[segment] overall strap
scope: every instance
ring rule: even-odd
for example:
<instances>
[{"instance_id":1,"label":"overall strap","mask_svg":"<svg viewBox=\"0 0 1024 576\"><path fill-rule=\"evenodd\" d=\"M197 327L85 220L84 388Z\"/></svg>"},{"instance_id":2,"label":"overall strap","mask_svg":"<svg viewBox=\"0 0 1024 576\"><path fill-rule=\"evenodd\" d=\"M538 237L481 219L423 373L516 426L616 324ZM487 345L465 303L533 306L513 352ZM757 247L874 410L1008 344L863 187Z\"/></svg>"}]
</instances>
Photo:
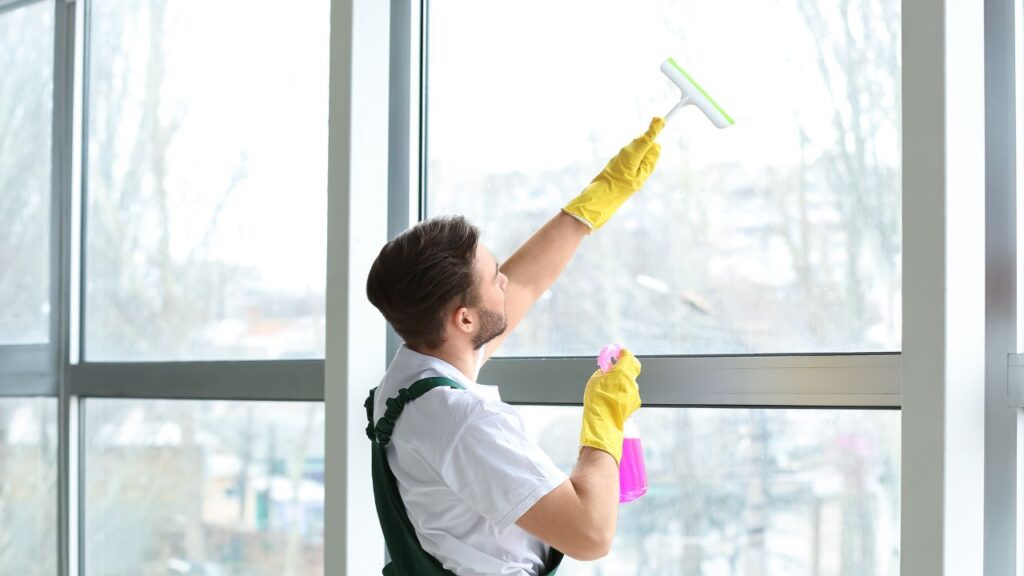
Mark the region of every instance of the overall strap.
<instances>
[{"instance_id":1,"label":"overall strap","mask_svg":"<svg viewBox=\"0 0 1024 576\"><path fill-rule=\"evenodd\" d=\"M372 389L364 405L367 412L368 425L366 431L368 438L383 447L389 443L396 422L407 404L415 400L430 390L440 387L447 387L464 390L464 386L454 380L444 377L430 377L419 380L409 387L399 390L396 396L388 399L386 403L386 411L382 418L374 425L373 417L374 398L377 388Z\"/></svg>"},{"instance_id":2,"label":"overall strap","mask_svg":"<svg viewBox=\"0 0 1024 576\"><path fill-rule=\"evenodd\" d=\"M433 377L420 380L407 388L400 390L396 396L387 400L385 414L377 423L373 422L374 398L378 388L372 389L364 405L367 412L368 425L366 431L372 443L372 467L375 502L380 523L391 560L383 569L383 576L415 575L420 576L454 576L454 573L444 568L438 560L423 550L403 504L396 481L388 464L384 447L388 444L396 422L406 405L434 388L447 387L464 390L463 386L451 379L443 377ZM562 553L552 548L547 565L541 575L550 576L555 574L563 558Z\"/></svg>"}]
</instances>

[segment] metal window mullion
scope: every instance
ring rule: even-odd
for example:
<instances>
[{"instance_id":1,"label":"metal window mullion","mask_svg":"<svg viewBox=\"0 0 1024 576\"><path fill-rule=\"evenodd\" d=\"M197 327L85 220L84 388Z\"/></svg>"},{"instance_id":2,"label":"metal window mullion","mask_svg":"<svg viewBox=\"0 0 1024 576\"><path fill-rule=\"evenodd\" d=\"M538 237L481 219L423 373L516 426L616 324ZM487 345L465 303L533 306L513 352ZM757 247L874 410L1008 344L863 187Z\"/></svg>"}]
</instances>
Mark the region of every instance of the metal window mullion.
<instances>
[{"instance_id":1,"label":"metal window mullion","mask_svg":"<svg viewBox=\"0 0 1024 576\"><path fill-rule=\"evenodd\" d=\"M851 355L796 356L641 357L643 368L639 383L645 406L820 407L869 408L901 408L901 356L897 354L858 354ZM583 388L596 366L593 358L495 358L481 370L480 383L499 385L503 401L516 404L574 405L581 402Z\"/></svg>"},{"instance_id":2,"label":"metal window mullion","mask_svg":"<svg viewBox=\"0 0 1024 576\"><path fill-rule=\"evenodd\" d=\"M71 393L83 397L164 399L276 401L322 401L324 397L324 360L279 360L275 361L110 363L81 363L71 367Z\"/></svg>"},{"instance_id":3,"label":"metal window mullion","mask_svg":"<svg viewBox=\"0 0 1024 576\"><path fill-rule=\"evenodd\" d=\"M74 448L69 451L67 469L67 510L69 531L67 537L68 575L77 576L85 574L84 553L85 538L84 513L84 495L85 491L83 474L85 454L84 448L83 407L78 397L70 396L68 400L67 445Z\"/></svg>"},{"instance_id":4,"label":"metal window mullion","mask_svg":"<svg viewBox=\"0 0 1024 576\"><path fill-rule=\"evenodd\" d=\"M71 174L74 72L75 4L59 1L54 1L55 19L55 32L52 178L51 285L51 309L57 312L51 317L51 344L53 365L58 375L58 483L58 518L57 543L58 573L62 576L76 576L78 572L72 542L79 532L70 507L74 500L69 496L74 489L71 467L75 459L74 448L70 443L73 434L71 429L73 402L69 392L68 353L68 327L70 322L69 295L67 280L71 264L70 251L70 216Z\"/></svg>"},{"instance_id":5,"label":"metal window mullion","mask_svg":"<svg viewBox=\"0 0 1024 576\"><path fill-rule=\"evenodd\" d=\"M388 172L387 237L392 239L417 221L420 206L419 191L422 184L422 163L418 154L421 116L419 98L413 96L413 87L420 91L419 82L414 82L412 63L420 57L418 34L420 23L416 0L392 0L390 15L388 146ZM394 355L401 343L401 338L387 325L386 362Z\"/></svg>"},{"instance_id":6,"label":"metal window mullion","mask_svg":"<svg viewBox=\"0 0 1024 576\"><path fill-rule=\"evenodd\" d=\"M81 51L81 110L79 149L80 172L77 184L79 192L76 199L78 212L77 227L77 273L72 279L75 283L70 286L77 294L77 307L74 311L75 317L72 326L75 330L72 341L76 349L68 351L77 363L86 361L86 332L87 312L86 289L88 254L87 248L88 208L89 141L91 48L90 49L92 16L91 0L78 0L83 4L78 13L82 19L80 30L83 37L79 44Z\"/></svg>"}]
</instances>

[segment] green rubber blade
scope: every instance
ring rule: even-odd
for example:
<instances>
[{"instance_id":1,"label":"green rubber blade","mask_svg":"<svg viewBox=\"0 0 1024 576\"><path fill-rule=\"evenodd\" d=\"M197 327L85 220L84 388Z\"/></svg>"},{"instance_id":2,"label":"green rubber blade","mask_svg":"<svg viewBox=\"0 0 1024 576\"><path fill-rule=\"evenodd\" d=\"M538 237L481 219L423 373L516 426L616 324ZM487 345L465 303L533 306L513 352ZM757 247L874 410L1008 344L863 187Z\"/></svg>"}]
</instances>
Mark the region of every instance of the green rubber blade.
<instances>
[{"instance_id":1,"label":"green rubber blade","mask_svg":"<svg viewBox=\"0 0 1024 576\"><path fill-rule=\"evenodd\" d=\"M715 108L730 124L734 124L733 120L709 94L684 70L670 57L668 60L671 65L678 71L691 83L695 86L698 90Z\"/></svg>"}]
</instances>

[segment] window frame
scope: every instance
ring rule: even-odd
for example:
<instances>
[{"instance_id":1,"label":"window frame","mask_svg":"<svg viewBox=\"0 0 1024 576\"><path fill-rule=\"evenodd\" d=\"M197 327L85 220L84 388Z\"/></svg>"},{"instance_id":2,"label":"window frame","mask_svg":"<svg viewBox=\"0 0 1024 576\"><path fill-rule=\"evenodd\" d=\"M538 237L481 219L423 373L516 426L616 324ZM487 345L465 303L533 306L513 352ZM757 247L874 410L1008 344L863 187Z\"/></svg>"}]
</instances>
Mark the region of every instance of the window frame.
<instances>
[{"instance_id":1,"label":"window frame","mask_svg":"<svg viewBox=\"0 0 1024 576\"><path fill-rule=\"evenodd\" d=\"M644 406L681 407L835 408L894 409L900 408L900 354L825 355L697 356L644 356L642 385ZM594 358L560 357L556 358L493 358L481 371L481 381L498 384L504 401L515 404L562 405L580 405L582 386L586 383L579 378L594 371Z\"/></svg>"},{"instance_id":2,"label":"window frame","mask_svg":"<svg viewBox=\"0 0 1024 576\"><path fill-rule=\"evenodd\" d=\"M82 247L87 239L88 157L89 121L88 117L89 77L90 0L72 0L67 11L59 9L65 4L57 0L58 12L66 15L67 27L65 43L66 59L75 62L74 66L66 66L65 91L57 95L57 101L64 103L63 138L67 148L61 150L63 159L74 158L76 165L61 166L69 173L61 178L62 234L61 278L67 291L61 297L64 324L61 328L61 345L66 349L61 358L65 372L68 395L73 397L221 400L323 401L324 358L311 359L129 362L89 361L85 353L87 345L85 331L87 315L84 280L88 277L88 260ZM76 94L73 98L66 86L74 86Z\"/></svg>"},{"instance_id":3,"label":"window frame","mask_svg":"<svg viewBox=\"0 0 1024 576\"><path fill-rule=\"evenodd\" d=\"M642 356L644 367L643 385L645 401L662 406L746 406L771 407L856 407L898 410L901 406L900 364L901 352L870 353L733 355L676 355ZM403 86L391 92L391 110L416 109L419 115L409 119L411 131L407 141L391 141L392 166L407 166L411 158L419 158L418 180L400 180L389 187L389 238L425 217L429 194L426 175L427 85L429 81L429 60L427 36L429 28L429 0L420 0L420 48L411 58L392 58L392 79L419 79L418 102L403 102L413 93ZM491 358L481 371L481 380L499 387L503 398L518 404L579 404L579 373L589 373L594 359L570 356L534 358L497 356ZM392 37L392 54L409 50L402 36ZM397 351L400 341L395 337L388 342L387 361ZM412 202L418 205L416 221L408 216ZM406 69L418 59L420 68ZM830 383L823 387L815 381Z\"/></svg>"},{"instance_id":4,"label":"window frame","mask_svg":"<svg viewBox=\"0 0 1024 576\"><path fill-rule=\"evenodd\" d=\"M987 150L1006 145L1006 117L1013 118L1014 87L1004 85L1013 78L1012 61L1007 69L1007 43L1012 46L1013 0L996 0L972 7L949 5L938 11L928 3L902 0L903 125L922 132L904 139L902 154L912 160L904 165L902 189L904 303L914 305L912 316L904 306L902 351L888 354L716 356L662 356L645 358L645 401L661 406L731 406L901 409L904 457L903 486L923 492L902 502L901 545L905 573L931 573L931 569L980 559L1003 574L1010 549L1024 544L1022 493L1010 507L1021 472L1017 472L1024 412L1014 412L1014 435L987 429L981 441L986 478L979 483L947 467L978 462L969 449L980 447L977 436L964 437L971 417L1006 420L1006 405L1024 409L1024 354L1015 355L1016 316L1007 326L1006 310L1015 311L1016 285L1005 267L1015 265L1017 247L1012 235L1017 225L1012 186L1017 176L1012 160L985 153L980 171L976 154L962 162L953 153L966 151L960 141L980 135L976 126L983 124ZM499 386L506 401L522 404L579 404L578 371L593 367L590 357L514 358L496 357L484 367L480 379ZM1000 289L985 292L977 280L951 274L952 260L961 265L972 260L944 253L946 243L965 242L987 265L984 275ZM420 187L390 188L390 207L417 200L422 220L425 203L425 143L418 148L392 142L392 149L420 156ZM972 204L970 213L952 223L945 210L947 201L964 206L963 185L986 179L987 226ZM978 323L967 323L942 296L945 289L970 297L971 310L984 309L989 323L979 331ZM942 522L955 523L984 524L988 539L950 540ZM975 126L949 121L952 101L983 103L988 116L973 111ZM964 487L963 501L985 503L984 520L972 514L967 506L944 498L942 486ZM965 86L945 85L944 77L967 71L985 68L984 81ZM986 381L984 388L964 388L965 371ZM421 33L425 38L430 0L421 0ZM1010 530L994 521L991 511L1006 509ZM941 104L911 108L904 103L933 101L938 87ZM907 285L910 278L923 294L907 299ZM919 486L913 476L938 474L938 479ZM944 340L935 340L935 324L927 315L938 316ZM937 202L921 192L937 186L943 191ZM968 55L951 63L944 54L957 53L965 47ZM908 557L937 544L930 558ZM385 365L399 345L394 338L389 341ZM424 113L418 123L421 145L427 127ZM957 345L964 345L967 359L956 359ZM970 341L984 337L982 354ZM1015 558L1018 574L1024 573L1024 561ZM912 362L903 354L912 341ZM870 382L873 395L864 394L864 382ZM1000 490L991 490L992 478L998 478ZM426 94L420 94L421 114L426 104ZM925 226L907 227L910 218ZM403 39L392 39L392 47L402 46ZM1012 471L998 465L1012 460ZM399 209L392 217L401 218L407 212ZM422 72L428 67L424 47Z\"/></svg>"},{"instance_id":5,"label":"window frame","mask_svg":"<svg viewBox=\"0 0 1024 576\"><path fill-rule=\"evenodd\" d=\"M0 0L0 13L34 3L50 1L55 11L49 344L0 346L0 395L56 397L58 402L58 542L59 575L84 574L81 446L84 400L89 398L176 398L206 400L326 401L328 470L325 491L333 500L325 519L325 539L341 538L340 546L326 547L325 573L334 573L373 555L367 565L376 565L377 554L360 554L352 544L370 536L347 529L367 507L358 502L366 484L350 485L350 477L361 471L353 465L364 457L357 404L366 384L351 376L359 374L338 350L369 350L385 367L400 342L393 333L384 347L373 334L364 349L352 339L368 305L356 303L362 278L338 273L351 265L349 255L329 256L329 315L346 326L334 327L328 321L328 358L304 361L89 363L81 360L81 281L87 264L80 252L86 166L80 165L86 139L88 0ZM389 237L422 218L425 196L425 86L429 69L424 43L429 0L394 2L390 9L375 0L331 0L330 191L354 198L347 182L358 163L337 167L334 151L356 156L349 143L364 126L353 127L362 111L381 104L359 100L364 90L380 90L380 78L352 79L377 53L350 50L382 42L390 49L391 88L385 106L391 107L388 145L392 178L388 179L386 227ZM906 395L908 360L903 353L816 355L645 357L645 398L658 405L904 409L903 431L916 433L913 441L904 435L904 456L910 447L949 451L948 440L920 439L924 419L938 415L932 406L916 406L919 397ZM987 154L987 275L1001 290L988 292L988 318L1003 318L1003 323L988 323L987 342L986 423L1013 407L1016 435L986 429L985 480L999 476L1002 487L1009 486L1018 506L1008 506L1006 491L986 491L986 511L995 506L1008 507L1014 532L995 533L985 519L989 542L984 551L986 566L996 566L1024 537L1019 509L1024 495L1016 493L1022 472L1018 466L1008 475L995 464L1010 456L1017 465L1022 446L1020 409L1024 408L1024 354L1016 354L1016 319L1007 327L1005 310L1015 310L1015 279L1007 279L1006 265L1016 266L1016 200L1007 197L1006 178L1016 180L1014 161ZM484 368L483 380L499 385L504 397L519 404L575 404L581 383L561 377L592 358L495 358ZM1007 144L1006 136L997 129L1014 116L1015 88L1005 87L1007 41L1012 45L1012 0L985 2L986 144L990 150ZM904 72L904 102L927 102L944 63L941 49L924 56L930 46L908 50L907 33L949 44L948 29L961 25L952 19L951 4L934 17L935 6L903 0L903 66L928 64L912 76ZM934 518L903 506L901 551L910 537L934 531ZM935 215L929 207L906 200L907 181L919 185L931 175L905 170L903 214L925 219ZM336 232L329 226L329 234L344 234L357 265L380 246L361 245L360 230ZM918 160L944 145L904 141L904 153L913 152ZM904 464L904 487L912 474L930 474L935 468ZM923 328L904 324L903 349ZM530 369L541 379L526 386L514 376ZM904 226L904 237L927 238L930 231L910 231ZM112 379L137 379L140 385L112 386ZM680 372L693 376L683 386L672 384ZM343 209L328 207L338 225L338 215L353 220ZM940 519L951 516L931 493ZM919 112L912 121L931 118L932 108ZM814 382L839 382L823 393ZM383 40L357 27L368 22ZM181 376L195 382L176 391ZM332 450L340 443L342 464ZM863 392L865 381L873 386L871 395Z\"/></svg>"},{"instance_id":6,"label":"window frame","mask_svg":"<svg viewBox=\"0 0 1024 576\"><path fill-rule=\"evenodd\" d=\"M59 576L85 574L85 542L84 445L85 407L87 399L159 399L292 402L324 402L325 359L279 360L148 362L88 362L85 355L85 316L84 281L88 267L83 246L88 218L86 209L88 167L81 159L88 158L89 0L0 0L0 14L39 2L50 2L55 12L50 240L50 342L39 344L0 346L0 397L54 397L58 407L57 494L57 564Z\"/></svg>"},{"instance_id":7,"label":"window frame","mask_svg":"<svg viewBox=\"0 0 1024 576\"><path fill-rule=\"evenodd\" d=\"M59 188L62 176L61 147L61 115L56 96L60 93L63 68L63 63L56 51L52 71L52 93L54 97L51 120L50 155L51 173L49 227L49 264L48 268L50 308L47 330L48 341L38 343L0 344L0 397L30 397L37 396L56 397L58 393L58 348L60 328L59 292L60 286L60 239L61 207L56 192ZM47 0L0 0L0 16L42 2ZM60 47L60 20L54 20L55 51Z\"/></svg>"}]
</instances>

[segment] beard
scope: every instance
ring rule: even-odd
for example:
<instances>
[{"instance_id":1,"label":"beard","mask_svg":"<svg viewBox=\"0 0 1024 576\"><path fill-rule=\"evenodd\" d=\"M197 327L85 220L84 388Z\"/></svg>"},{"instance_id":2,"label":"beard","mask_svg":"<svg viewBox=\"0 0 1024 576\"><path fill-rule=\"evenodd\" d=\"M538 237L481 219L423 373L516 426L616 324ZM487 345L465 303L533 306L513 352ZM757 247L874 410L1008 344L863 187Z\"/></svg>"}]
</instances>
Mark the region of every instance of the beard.
<instances>
[{"instance_id":1,"label":"beard","mask_svg":"<svg viewBox=\"0 0 1024 576\"><path fill-rule=\"evenodd\" d=\"M504 313L495 312L479 306L478 310L481 324L480 328L474 336L472 342L476 351L495 338L503 334L507 328L507 320Z\"/></svg>"}]
</instances>

